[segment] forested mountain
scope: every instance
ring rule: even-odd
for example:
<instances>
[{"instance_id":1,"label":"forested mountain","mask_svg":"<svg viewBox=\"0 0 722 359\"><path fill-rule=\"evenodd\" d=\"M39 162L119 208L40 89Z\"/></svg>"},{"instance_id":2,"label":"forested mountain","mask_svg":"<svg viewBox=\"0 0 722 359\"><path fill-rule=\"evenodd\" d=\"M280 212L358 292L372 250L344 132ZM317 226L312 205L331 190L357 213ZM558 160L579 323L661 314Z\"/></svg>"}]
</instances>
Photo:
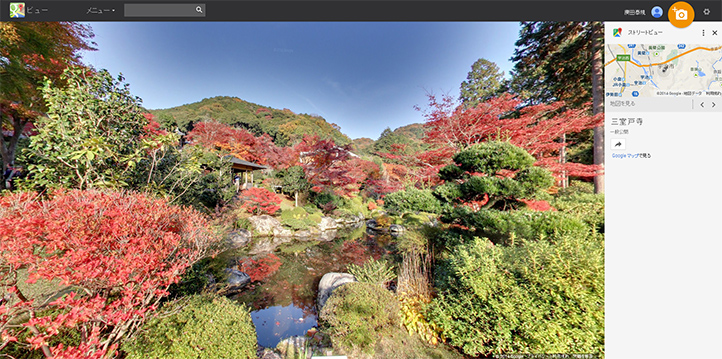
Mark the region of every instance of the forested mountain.
<instances>
[{"instance_id":1,"label":"forested mountain","mask_svg":"<svg viewBox=\"0 0 722 359\"><path fill-rule=\"evenodd\" d=\"M373 150L373 146L375 142L374 140L366 137L359 138L353 139L352 144L352 150L359 154L370 154Z\"/></svg>"},{"instance_id":2,"label":"forested mountain","mask_svg":"<svg viewBox=\"0 0 722 359\"><path fill-rule=\"evenodd\" d=\"M412 142L417 141L421 141L423 137L425 129L422 123L414 123L408 125L397 128L393 132L404 137L409 138Z\"/></svg>"},{"instance_id":3,"label":"forested mountain","mask_svg":"<svg viewBox=\"0 0 722 359\"><path fill-rule=\"evenodd\" d=\"M383 131L377 140L373 140L366 137L354 139L353 144L354 148L358 153L367 154L382 152L393 152L393 145L403 145L406 147L405 151L417 151L425 148L422 141L425 130L422 123L415 123L397 128L393 131L389 128Z\"/></svg>"},{"instance_id":4,"label":"forested mountain","mask_svg":"<svg viewBox=\"0 0 722 359\"><path fill-rule=\"evenodd\" d=\"M203 101L165 109L150 110L160 124L169 129L177 128L184 132L190 131L195 123L213 119L221 123L245 129L258 136L264 133L269 134L277 145L284 146L295 144L306 134L317 135L323 139L332 139L338 144L343 145L351 143L350 138L341 132L339 127L335 124L327 122L322 116L303 114L297 114L288 109L280 110L248 102L235 97L220 96L201 100Z\"/></svg>"}]
</instances>

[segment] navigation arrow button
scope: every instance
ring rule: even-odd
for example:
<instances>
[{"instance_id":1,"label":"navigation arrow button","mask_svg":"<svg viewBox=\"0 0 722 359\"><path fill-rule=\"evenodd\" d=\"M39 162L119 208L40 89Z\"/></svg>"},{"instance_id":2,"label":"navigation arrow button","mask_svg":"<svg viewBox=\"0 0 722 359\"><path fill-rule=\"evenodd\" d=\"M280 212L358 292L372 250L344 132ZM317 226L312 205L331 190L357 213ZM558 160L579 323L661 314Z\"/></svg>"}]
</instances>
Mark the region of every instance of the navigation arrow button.
<instances>
[{"instance_id":1,"label":"navigation arrow button","mask_svg":"<svg viewBox=\"0 0 722 359\"><path fill-rule=\"evenodd\" d=\"M704 102L701 102L700 105L701 108L704 108Z\"/></svg>"}]
</instances>

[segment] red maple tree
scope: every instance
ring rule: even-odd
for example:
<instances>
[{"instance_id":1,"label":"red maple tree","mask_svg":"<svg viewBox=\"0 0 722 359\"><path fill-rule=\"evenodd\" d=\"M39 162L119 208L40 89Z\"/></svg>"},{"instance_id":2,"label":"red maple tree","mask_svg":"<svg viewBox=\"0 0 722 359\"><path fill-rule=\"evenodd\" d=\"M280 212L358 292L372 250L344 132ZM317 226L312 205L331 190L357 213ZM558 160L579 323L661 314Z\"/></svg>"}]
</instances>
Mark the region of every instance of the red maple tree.
<instances>
[{"instance_id":1,"label":"red maple tree","mask_svg":"<svg viewBox=\"0 0 722 359\"><path fill-rule=\"evenodd\" d=\"M167 293L168 286L179 281L180 277L189 266L207 255L217 239L209 229L207 219L200 213L190 208L178 207L142 194L73 190L55 192L45 199L34 193L14 193L0 198L0 266L1 283L10 295L0 301L0 350L27 331L27 341L33 349L42 351L45 357L62 358L100 358L112 355L123 338L133 333ZM17 273L21 268L27 271L29 285L40 279L57 280L72 289L70 293L50 302L41 303L23 293L17 285ZM80 345L50 345L50 339L58 335L63 328L80 333ZM30 318L19 327L16 323L23 318ZM47 309L53 309L54 314L47 314Z\"/></svg>"},{"instance_id":2,"label":"red maple tree","mask_svg":"<svg viewBox=\"0 0 722 359\"><path fill-rule=\"evenodd\" d=\"M244 200L242 207L250 213L258 215L259 214L267 214L272 215L280 209L279 205L283 200L276 194L264 188L255 187L242 191L240 195Z\"/></svg>"},{"instance_id":3,"label":"red maple tree","mask_svg":"<svg viewBox=\"0 0 722 359\"><path fill-rule=\"evenodd\" d=\"M336 145L332 139L322 140L317 136L307 136L295 147L300 156L306 179L311 185L313 191L320 192L331 192L340 195L349 195L353 193L358 192L360 183L363 179L351 162L352 157L349 145L342 146Z\"/></svg>"},{"instance_id":4,"label":"red maple tree","mask_svg":"<svg viewBox=\"0 0 722 359\"><path fill-rule=\"evenodd\" d=\"M451 163L451 158L454 152L453 148L440 146L421 152L412 152L404 150L406 145L393 145L391 151L387 153L376 153L381 157L388 162L384 167L390 167L391 173L387 171L384 177L383 184L377 184L383 189L381 193L388 193L397 191L404 188L407 185L412 184L418 187L430 187L438 184L441 182L438 176L439 169Z\"/></svg>"},{"instance_id":5,"label":"red maple tree","mask_svg":"<svg viewBox=\"0 0 722 359\"><path fill-rule=\"evenodd\" d=\"M537 165L548 168L558 176L563 172L570 176L590 177L596 175L597 166L574 163L559 163L559 151L571 143L564 141L564 135L578 132L598 126L604 121L601 115L592 116L586 109L568 109L563 102L559 102L522 107L522 101L507 93L481 103L475 107L470 108L458 107L450 96L444 96L439 100L433 95L429 95L429 110L425 113L426 121L425 141L440 148L448 148L455 152L461 149L480 142L495 140L507 141L523 148L538 159Z\"/></svg>"},{"instance_id":6,"label":"red maple tree","mask_svg":"<svg viewBox=\"0 0 722 359\"><path fill-rule=\"evenodd\" d=\"M297 154L292 147L277 147L269 135L265 134L257 137L245 130L234 128L216 121L207 121L195 124L193 130L188 133L188 139L195 143L212 150L221 149L240 159L265 165L268 165L276 169L283 169L296 164L298 160Z\"/></svg>"}]
</instances>

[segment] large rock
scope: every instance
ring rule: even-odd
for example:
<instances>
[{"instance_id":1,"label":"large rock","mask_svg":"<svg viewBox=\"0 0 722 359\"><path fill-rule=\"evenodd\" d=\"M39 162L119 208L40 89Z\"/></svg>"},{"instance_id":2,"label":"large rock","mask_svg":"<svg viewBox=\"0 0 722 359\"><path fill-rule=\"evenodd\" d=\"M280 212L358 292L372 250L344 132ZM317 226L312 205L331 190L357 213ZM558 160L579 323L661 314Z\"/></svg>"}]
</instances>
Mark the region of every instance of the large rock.
<instances>
[{"instance_id":1,"label":"large rock","mask_svg":"<svg viewBox=\"0 0 722 359\"><path fill-rule=\"evenodd\" d=\"M316 239L320 241L330 241L335 240L338 234L338 231L334 229L335 230L330 230L324 231L317 235Z\"/></svg>"},{"instance_id":2,"label":"large rock","mask_svg":"<svg viewBox=\"0 0 722 359\"><path fill-rule=\"evenodd\" d=\"M330 217L322 217L321 221L318 227L321 231L325 231L338 228L338 226L335 219Z\"/></svg>"},{"instance_id":3,"label":"large rock","mask_svg":"<svg viewBox=\"0 0 722 359\"><path fill-rule=\"evenodd\" d=\"M401 225L395 224L391 224L389 228L389 232L393 235L396 236L403 234L405 232L405 228Z\"/></svg>"},{"instance_id":4,"label":"large rock","mask_svg":"<svg viewBox=\"0 0 722 359\"><path fill-rule=\"evenodd\" d=\"M251 232L245 229L238 229L238 230L231 232L228 237L228 241L231 247L235 249L246 246L250 241L252 236Z\"/></svg>"},{"instance_id":5,"label":"large rock","mask_svg":"<svg viewBox=\"0 0 722 359\"><path fill-rule=\"evenodd\" d=\"M275 218L271 216L267 215L262 215L258 216L252 216L248 218L252 225L255 232L262 235L275 235L275 233L280 233L284 229L279 221Z\"/></svg>"},{"instance_id":6,"label":"large rock","mask_svg":"<svg viewBox=\"0 0 722 359\"><path fill-rule=\"evenodd\" d=\"M294 237L295 237L300 240L309 240L311 236L311 232L308 230L301 230L294 233Z\"/></svg>"},{"instance_id":7,"label":"large rock","mask_svg":"<svg viewBox=\"0 0 722 359\"><path fill-rule=\"evenodd\" d=\"M262 359L283 359L279 354L275 352L271 349L260 347L257 351L257 358Z\"/></svg>"},{"instance_id":8,"label":"large rock","mask_svg":"<svg viewBox=\"0 0 722 359\"><path fill-rule=\"evenodd\" d=\"M273 235L277 237L291 237L293 236L293 232L289 229L281 227L276 227L274 228L273 229Z\"/></svg>"},{"instance_id":9,"label":"large rock","mask_svg":"<svg viewBox=\"0 0 722 359\"><path fill-rule=\"evenodd\" d=\"M252 281L249 275L236 269L227 268L226 271L228 274L227 285L225 289L225 294L231 294L239 292L248 284Z\"/></svg>"},{"instance_id":10,"label":"large rock","mask_svg":"<svg viewBox=\"0 0 722 359\"><path fill-rule=\"evenodd\" d=\"M291 236L275 236L272 241L274 245L276 247L282 244L289 243L293 241L295 239Z\"/></svg>"},{"instance_id":11,"label":"large rock","mask_svg":"<svg viewBox=\"0 0 722 359\"><path fill-rule=\"evenodd\" d=\"M266 237L257 238L254 242L252 246L248 253L248 254L253 255L268 253L270 253L274 251L277 245L274 243L272 238Z\"/></svg>"},{"instance_id":12,"label":"large rock","mask_svg":"<svg viewBox=\"0 0 722 359\"><path fill-rule=\"evenodd\" d=\"M319 283L318 291L317 304L317 312L320 313L323 307L330 296L335 289L347 283L356 282L355 276L345 273L330 272L325 274L321 279Z\"/></svg>"}]
</instances>

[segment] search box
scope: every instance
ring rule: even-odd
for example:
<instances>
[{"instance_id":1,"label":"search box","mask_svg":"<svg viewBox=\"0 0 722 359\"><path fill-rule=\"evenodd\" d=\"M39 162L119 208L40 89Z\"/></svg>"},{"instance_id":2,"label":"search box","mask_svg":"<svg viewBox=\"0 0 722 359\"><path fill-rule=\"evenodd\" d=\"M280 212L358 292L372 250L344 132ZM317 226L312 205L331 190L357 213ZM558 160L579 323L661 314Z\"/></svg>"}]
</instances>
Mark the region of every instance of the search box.
<instances>
[{"instance_id":1,"label":"search box","mask_svg":"<svg viewBox=\"0 0 722 359\"><path fill-rule=\"evenodd\" d=\"M127 17L206 17L206 4L124 4L124 16Z\"/></svg>"}]
</instances>

